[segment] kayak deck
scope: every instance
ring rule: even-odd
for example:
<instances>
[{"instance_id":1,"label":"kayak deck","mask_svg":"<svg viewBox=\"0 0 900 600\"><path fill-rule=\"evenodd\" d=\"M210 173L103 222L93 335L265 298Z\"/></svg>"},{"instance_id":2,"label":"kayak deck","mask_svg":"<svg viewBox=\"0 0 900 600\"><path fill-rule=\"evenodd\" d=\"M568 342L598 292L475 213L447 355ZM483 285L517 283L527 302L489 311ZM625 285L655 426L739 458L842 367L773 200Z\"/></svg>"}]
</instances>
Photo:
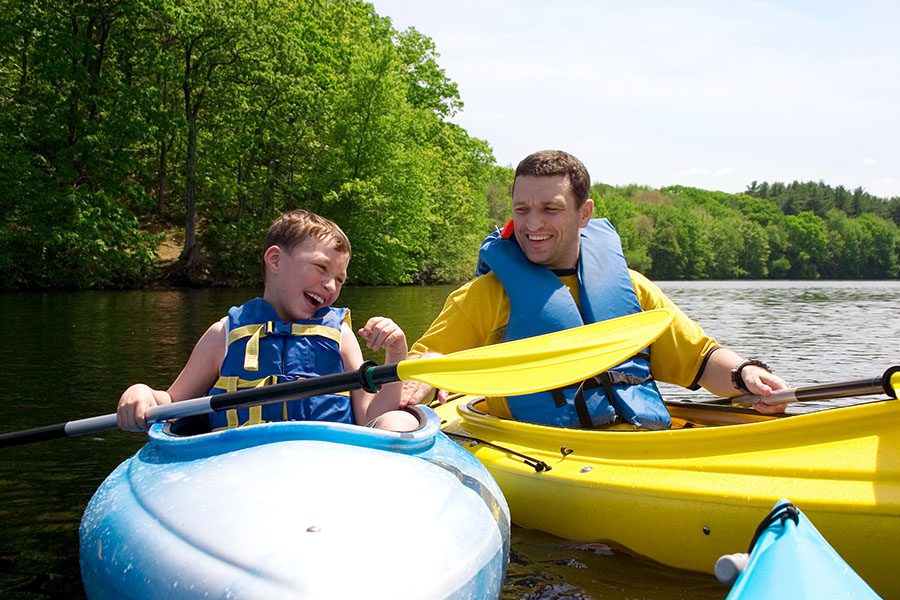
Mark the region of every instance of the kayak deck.
<instances>
[{"instance_id":1,"label":"kayak deck","mask_svg":"<svg viewBox=\"0 0 900 600\"><path fill-rule=\"evenodd\" d=\"M190 436L175 435L168 424L157 423L150 431L150 442L116 469L98 489L85 511L80 530L81 568L86 594L91 598L303 597L442 598L497 597L500 591L509 551L509 513L501 492L480 463L441 433L436 415L425 408L415 410L424 425L414 432L390 432L338 423L310 422L272 423ZM429 556L429 561L408 569L397 569L408 557Z\"/></svg>"},{"instance_id":2,"label":"kayak deck","mask_svg":"<svg viewBox=\"0 0 900 600\"><path fill-rule=\"evenodd\" d=\"M578 541L611 541L641 555L674 567L711 572L718 557L744 545L759 518L780 498L789 498L804 510L847 562L877 590L900 590L900 571L895 568L892 551L900 529L900 403L880 402L788 417L763 416L750 410L686 403L673 404L670 409L677 428L661 431L559 429L501 419L479 411L479 400L464 396L438 408L446 434L466 437L465 447L484 463L507 497L514 523Z\"/></svg>"}]
</instances>

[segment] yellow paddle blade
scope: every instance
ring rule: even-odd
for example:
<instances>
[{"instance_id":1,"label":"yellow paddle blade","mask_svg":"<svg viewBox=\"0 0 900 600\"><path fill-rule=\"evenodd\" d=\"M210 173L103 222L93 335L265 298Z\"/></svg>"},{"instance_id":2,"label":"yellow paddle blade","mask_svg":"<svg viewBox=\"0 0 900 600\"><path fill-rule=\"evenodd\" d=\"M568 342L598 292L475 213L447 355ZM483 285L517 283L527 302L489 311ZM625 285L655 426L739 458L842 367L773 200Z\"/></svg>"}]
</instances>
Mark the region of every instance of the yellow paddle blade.
<instances>
[{"instance_id":1,"label":"yellow paddle blade","mask_svg":"<svg viewBox=\"0 0 900 600\"><path fill-rule=\"evenodd\" d=\"M671 309L657 309L544 335L461 351L438 357L398 362L397 371L400 380L417 380L448 391L467 394L494 396L520 395L552 389L576 383L609 369L642 350L661 335L674 317Z\"/></svg>"}]
</instances>

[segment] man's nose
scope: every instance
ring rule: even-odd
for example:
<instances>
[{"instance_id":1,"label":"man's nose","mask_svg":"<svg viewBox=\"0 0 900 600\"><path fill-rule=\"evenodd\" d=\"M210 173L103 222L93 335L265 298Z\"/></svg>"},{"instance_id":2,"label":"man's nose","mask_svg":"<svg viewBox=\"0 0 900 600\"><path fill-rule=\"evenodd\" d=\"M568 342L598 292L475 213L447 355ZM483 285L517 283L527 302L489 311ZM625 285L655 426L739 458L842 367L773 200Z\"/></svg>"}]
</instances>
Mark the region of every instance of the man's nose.
<instances>
[{"instance_id":1,"label":"man's nose","mask_svg":"<svg viewBox=\"0 0 900 600\"><path fill-rule=\"evenodd\" d=\"M542 217L538 214L530 214L525 216L522 223L523 227L526 231L536 231L540 229L542 225Z\"/></svg>"}]
</instances>

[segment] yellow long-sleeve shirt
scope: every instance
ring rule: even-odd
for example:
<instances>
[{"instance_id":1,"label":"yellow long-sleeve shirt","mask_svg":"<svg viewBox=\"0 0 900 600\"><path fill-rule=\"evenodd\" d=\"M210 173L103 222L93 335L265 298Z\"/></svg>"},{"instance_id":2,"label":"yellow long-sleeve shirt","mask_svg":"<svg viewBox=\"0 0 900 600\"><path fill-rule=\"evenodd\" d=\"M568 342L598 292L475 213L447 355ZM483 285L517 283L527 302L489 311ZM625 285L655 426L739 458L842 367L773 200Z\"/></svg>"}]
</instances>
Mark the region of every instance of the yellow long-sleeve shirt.
<instances>
[{"instance_id":1,"label":"yellow long-sleeve shirt","mask_svg":"<svg viewBox=\"0 0 900 600\"><path fill-rule=\"evenodd\" d=\"M432 351L445 354L457 351L501 342L509 319L510 303L501 283L492 272L469 281L450 294L441 312L423 335L411 348L412 355ZM629 270L633 286L643 311L664 307L672 309L675 316L670 326L650 347L651 372L656 380L687 387L695 386L707 354L718 345L714 339L707 336L699 325L692 320L667 297L658 286L639 273ZM579 298L577 275L569 275L560 277L578 304Z\"/></svg>"}]
</instances>

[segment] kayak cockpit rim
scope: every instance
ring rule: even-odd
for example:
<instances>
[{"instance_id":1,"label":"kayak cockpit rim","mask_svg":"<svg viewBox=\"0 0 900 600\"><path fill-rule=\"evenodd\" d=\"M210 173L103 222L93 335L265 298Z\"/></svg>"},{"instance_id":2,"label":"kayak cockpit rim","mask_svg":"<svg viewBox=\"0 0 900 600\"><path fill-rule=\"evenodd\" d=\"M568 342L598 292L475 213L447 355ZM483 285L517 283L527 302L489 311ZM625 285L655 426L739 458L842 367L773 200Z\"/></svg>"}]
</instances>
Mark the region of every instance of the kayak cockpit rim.
<instances>
[{"instance_id":1,"label":"kayak cockpit rim","mask_svg":"<svg viewBox=\"0 0 900 600\"><path fill-rule=\"evenodd\" d=\"M747 424L781 419L792 415L784 414L762 414L751 408L736 407L695 402L673 401L665 401L673 421L672 429ZM461 416L465 417L467 413L483 418L504 421L513 421L513 420L492 414L483 407L487 400L483 397L477 397L465 402L460 402L457 409ZM599 427L594 431L621 432L645 431L626 424L615 424L607 427ZM556 429L567 429L544 425L539 427L552 427ZM573 428L580 431L592 431L590 430Z\"/></svg>"},{"instance_id":2,"label":"kayak cockpit rim","mask_svg":"<svg viewBox=\"0 0 900 600\"><path fill-rule=\"evenodd\" d=\"M406 432L389 431L352 424L321 421L294 421L265 423L231 429L211 431L196 421L184 418L156 423L149 429L148 436L155 447L180 451L190 448L200 448L212 444L229 443L246 446L290 440L338 441L351 444L407 453L422 451L432 446L436 435L440 434L440 419L429 407L413 406L406 409L417 418L419 425L417 429Z\"/></svg>"}]
</instances>

